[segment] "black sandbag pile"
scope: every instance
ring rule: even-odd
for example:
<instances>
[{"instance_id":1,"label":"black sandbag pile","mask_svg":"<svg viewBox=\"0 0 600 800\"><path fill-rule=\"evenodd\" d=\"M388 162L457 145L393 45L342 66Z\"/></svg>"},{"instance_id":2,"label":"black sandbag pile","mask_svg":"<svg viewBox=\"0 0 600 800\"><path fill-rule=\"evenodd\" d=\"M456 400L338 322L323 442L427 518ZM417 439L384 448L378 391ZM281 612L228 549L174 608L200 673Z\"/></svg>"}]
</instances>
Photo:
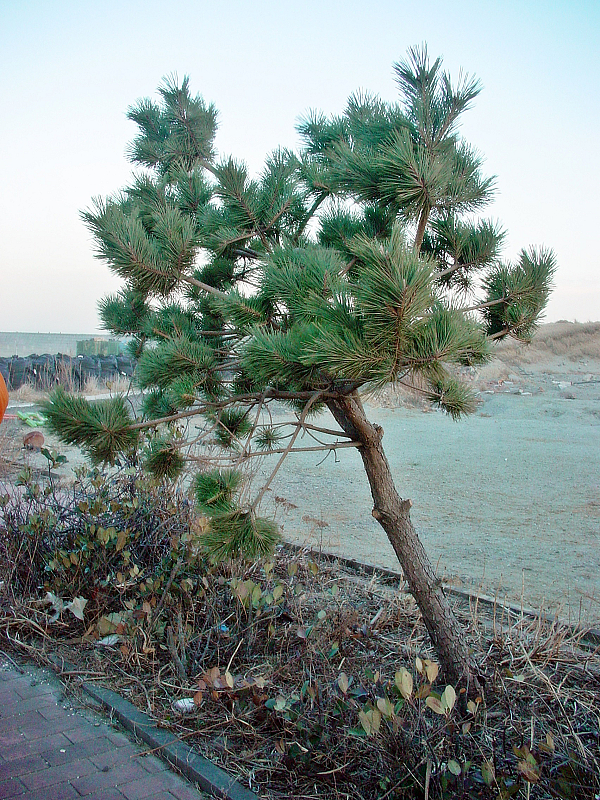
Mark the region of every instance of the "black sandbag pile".
<instances>
[{"instance_id":1,"label":"black sandbag pile","mask_svg":"<svg viewBox=\"0 0 600 800\"><path fill-rule=\"evenodd\" d=\"M0 370L9 390L15 390L25 384L29 384L40 390L47 390L59 385L78 390L84 389L87 379L95 378L100 382L112 381L120 376L131 377L135 369L135 361L128 355L112 356L80 356L74 357L62 354L33 354L25 357L0 358Z\"/></svg>"}]
</instances>

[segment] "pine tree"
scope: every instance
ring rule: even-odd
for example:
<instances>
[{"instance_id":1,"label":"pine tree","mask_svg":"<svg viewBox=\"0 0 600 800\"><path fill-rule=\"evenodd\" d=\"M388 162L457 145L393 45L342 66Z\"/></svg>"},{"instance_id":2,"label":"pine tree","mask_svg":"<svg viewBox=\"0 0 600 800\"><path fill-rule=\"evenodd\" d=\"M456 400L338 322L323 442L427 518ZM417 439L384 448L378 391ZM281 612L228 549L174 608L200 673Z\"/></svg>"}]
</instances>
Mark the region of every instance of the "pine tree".
<instances>
[{"instance_id":1,"label":"pine tree","mask_svg":"<svg viewBox=\"0 0 600 800\"><path fill-rule=\"evenodd\" d=\"M296 450L300 433L315 437L314 450L358 447L373 496L373 514L390 539L448 679L468 681L476 676L465 640L412 523L409 500L399 497L382 445L383 430L368 420L360 397L394 382L418 386L431 402L456 419L474 409L474 396L459 378L458 366L484 364L495 341L509 335L526 342L532 335L548 297L555 261L551 251L528 249L513 264L500 261L503 233L496 224L476 216L493 195L493 181L481 175L481 158L458 134L459 120L481 89L467 76L454 85L437 58L432 64L425 48L415 48L395 68L401 100L393 105L367 94L354 94L340 117L312 114L298 126L303 144L298 154L280 149L268 157L260 177L252 179L243 163L215 155L216 109L190 93L188 80L167 79L159 89L160 102L142 101L128 112L140 131L129 152L139 171L132 185L83 214L95 237L98 255L123 279L123 290L99 304L104 326L115 334L132 336L131 348L138 361L136 381L144 393L140 419L134 419L121 399L95 404L57 392L46 406L51 425L65 440L83 446L95 462L109 462L139 447L142 433L151 434L143 450L147 469L168 480L198 461L181 426L192 417L203 421L193 436L196 447L216 440L229 456L200 471L193 484L199 509L210 519L205 546L214 560L242 553L254 558L272 550L278 535L275 523L257 516L260 501L284 459ZM249 501L240 492L240 468L258 454L278 454L271 476ZM272 403L289 405L290 419L273 425L267 411ZM327 407L338 428L314 416Z\"/></svg>"}]
</instances>

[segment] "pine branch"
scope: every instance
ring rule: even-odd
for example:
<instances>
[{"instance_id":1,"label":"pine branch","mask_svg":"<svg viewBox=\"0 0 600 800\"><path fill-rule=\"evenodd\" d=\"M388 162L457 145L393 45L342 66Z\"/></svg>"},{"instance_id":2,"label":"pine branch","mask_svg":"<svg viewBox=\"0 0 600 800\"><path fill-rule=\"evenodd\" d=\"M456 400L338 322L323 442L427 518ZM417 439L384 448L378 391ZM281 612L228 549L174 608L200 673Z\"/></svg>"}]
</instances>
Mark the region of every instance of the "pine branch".
<instances>
[{"instance_id":1,"label":"pine branch","mask_svg":"<svg viewBox=\"0 0 600 800\"><path fill-rule=\"evenodd\" d=\"M255 457L263 457L274 454L283 454L287 457L288 454L300 452L323 452L321 451L331 452L339 449L352 448L357 448L362 446L360 442L356 441L348 441L346 442L338 442L327 444L322 444L315 446L291 448L287 446L284 448L270 449L266 451L254 452L250 452L243 456L243 461Z\"/></svg>"},{"instance_id":2,"label":"pine branch","mask_svg":"<svg viewBox=\"0 0 600 800\"><path fill-rule=\"evenodd\" d=\"M83 398L67 394L60 386L50 394L49 399L42 404L49 429L58 435L64 442L81 447L87 452L94 463L114 463L119 454L133 452L138 445L138 433L131 420L124 398L120 396L91 403Z\"/></svg>"}]
</instances>

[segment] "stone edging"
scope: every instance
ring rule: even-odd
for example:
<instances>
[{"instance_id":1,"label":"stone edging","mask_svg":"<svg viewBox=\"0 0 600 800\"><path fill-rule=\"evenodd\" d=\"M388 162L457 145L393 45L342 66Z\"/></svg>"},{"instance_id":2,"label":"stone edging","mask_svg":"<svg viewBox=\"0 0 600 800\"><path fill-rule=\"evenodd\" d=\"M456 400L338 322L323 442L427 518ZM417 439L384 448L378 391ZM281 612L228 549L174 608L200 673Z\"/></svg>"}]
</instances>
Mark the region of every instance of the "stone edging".
<instances>
[{"instance_id":1,"label":"stone edging","mask_svg":"<svg viewBox=\"0 0 600 800\"><path fill-rule=\"evenodd\" d=\"M223 770L196 752L168 730L159 727L142 711L113 691L84 681L80 687L86 694L106 709L129 731L156 750L155 754L173 765L189 780L199 785L202 790L223 800L257 800L257 795L243 786ZM61 658L49 657L59 677L63 673L76 669Z\"/></svg>"}]
</instances>

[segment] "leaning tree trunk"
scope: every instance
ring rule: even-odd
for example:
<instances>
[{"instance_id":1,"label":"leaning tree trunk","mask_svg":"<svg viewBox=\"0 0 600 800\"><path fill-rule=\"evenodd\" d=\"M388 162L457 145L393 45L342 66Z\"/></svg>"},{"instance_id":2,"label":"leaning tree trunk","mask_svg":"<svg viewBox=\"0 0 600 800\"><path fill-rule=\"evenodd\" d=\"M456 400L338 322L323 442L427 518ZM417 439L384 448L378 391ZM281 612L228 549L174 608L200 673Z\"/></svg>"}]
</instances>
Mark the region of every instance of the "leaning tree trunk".
<instances>
[{"instance_id":1,"label":"leaning tree trunk","mask_svg":"<svg viewBox=\"0 0 600 800\"><path fill-rule=\"evenodd\" d=\"M405 578L418 606L448 681L455 683L477 684L476 674L470 659L464 632L453 612L433 569L432 565L410 519L411 501L401 499L395 487L389 465L381 444L384 430L368 421L359 397L355 394L328 401L328 406L334 417L343 430L356 441L362 442L359 450L369 482L374 504L372 514L384 529L401 565Z\"/></svg>"}]
</instances>

